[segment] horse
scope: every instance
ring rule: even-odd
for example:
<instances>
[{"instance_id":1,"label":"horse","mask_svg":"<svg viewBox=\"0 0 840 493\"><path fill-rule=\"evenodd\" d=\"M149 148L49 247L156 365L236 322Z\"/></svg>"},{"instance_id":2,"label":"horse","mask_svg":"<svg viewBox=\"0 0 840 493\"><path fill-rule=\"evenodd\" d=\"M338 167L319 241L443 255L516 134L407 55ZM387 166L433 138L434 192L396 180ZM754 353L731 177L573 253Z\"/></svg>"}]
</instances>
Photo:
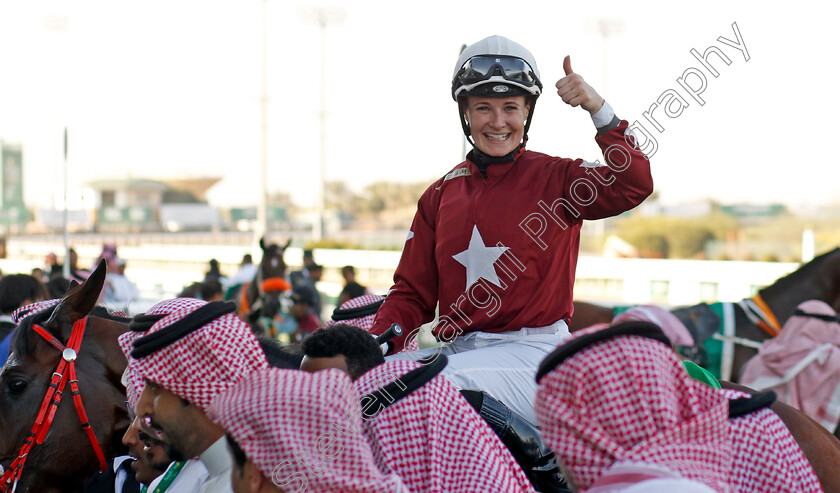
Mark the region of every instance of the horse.
<instances>
[{"instance_id":1,"label":"horse","mask_svg":"<svg viewBox=\"0 0 840 493\"><path fill-rule=\"evenodd\" d=\"M730 345L724 347L725 368L721 375L723 379L737 382L743 367L748 360L757 354L757 349L763 341L775 336L800 303L813 299L824 301L840 313L840 248L836 248L815 258L795 271L779 279L772 284L761 289L753 298L730 304L722 304L724 318L733 321L730 335L716 335L721 327L721 318L705 303L687 307L679 307L672 311L688 328L695 340L695 347L688 349L686 355L702 366L706 366L704 343L710 338L720 339ZM571 332L597 323L609 323L615 315L614 308L575 300L570 327Z\"/></svg>"},{"instance_id":2,"label":"horse","mask_svg":"<svg viewBox=\"0 0 840 493\"><path fill-rule=\"evenodd\" d=\"M292 287L286 279L287 266L284 259L285 250L291 243L291 239L281 246L274 243L266 245L265 238L261 238L259 244L263 253L257 273L252 281L243 285L235 296L238 300L238 313L241 318L250 324L256 333L260 334L274 331L274 320L279 317L282 309L281 295Z\"/></svg>"},{"instance_id":3,"label":"horse","mask_svg":"<svg viewBox=\"0 0 840 493\"><path fill-rule=\"evenodd\" d=\"M126 451L119 441L130 423L126 407L125 389L120 380L127 364L116 338L128 329L128 319L109 316L104 309L94 309L105 280L106 270L104 260L82 284L71 288L61 301L52 309L27 317L19 323L12 340L10 356L0 372L0 464L5 472L0 484L0 491L10 491L18 475L16 491L52 493L76 491L86 478L105 465L103 460ZM51 401L58 406L53 418L38 409L47 409ZM64 389L64 403L52 385Z\"/></svg>"}]
</instances>

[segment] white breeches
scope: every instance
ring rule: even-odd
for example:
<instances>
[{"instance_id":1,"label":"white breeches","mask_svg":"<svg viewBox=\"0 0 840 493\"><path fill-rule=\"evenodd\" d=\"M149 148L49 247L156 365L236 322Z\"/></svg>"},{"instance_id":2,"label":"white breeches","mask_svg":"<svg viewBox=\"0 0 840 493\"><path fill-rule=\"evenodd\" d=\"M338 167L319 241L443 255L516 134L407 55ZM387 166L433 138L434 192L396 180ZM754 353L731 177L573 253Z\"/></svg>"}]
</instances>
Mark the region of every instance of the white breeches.
<instances>
[{"instance_id":1,"label":"white breeches","mask_svg":"<svg viewBox=\"0 0 840 493\"><path fill-rule=\"evenodd\" d=\"M533 404L536 391L535 374L541 361L570 335L567 325L561 320L549 326L498 333L470 332L456 338L450 343L434 348L411 352L403 352L387 357L388 360L405 359L415 360L440 353L447 355L449 363L442 373L458 390L473 390L486 392L509 407L535 426L537 425Z\"/></svg>"}]
</instances>

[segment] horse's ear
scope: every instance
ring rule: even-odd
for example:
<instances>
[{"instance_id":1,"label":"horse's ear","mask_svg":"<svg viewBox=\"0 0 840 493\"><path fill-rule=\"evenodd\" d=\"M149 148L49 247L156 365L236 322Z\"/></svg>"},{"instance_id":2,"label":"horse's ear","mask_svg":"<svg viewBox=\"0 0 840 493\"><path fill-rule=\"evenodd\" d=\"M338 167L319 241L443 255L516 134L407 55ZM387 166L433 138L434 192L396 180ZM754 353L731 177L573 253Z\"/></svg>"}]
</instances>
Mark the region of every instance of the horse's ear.
<instances>
[{"instance_id":1,"label":"horse's ear","mask_svg":"<svg viewBox=\"0 0 840 493\"><path fill-rule=\"evenodd\" d=\"M266 250L265 242L265 238L264 236L260 238L259 243L260 248L264 251Z\"/></svg>"},{"instance_id":2,"label":"horse's ear","mask_svg":"<svg viewBox=\"0 0 840 493\"><path fill-rule=\"evenodd\" d=\"M283 250L287 249L291 244L293 239L289 238L283 247Z\"/></svg>"},{"instance_id":3,"label":"horse's ear","mask_svg":"<svg viewBox=\"0 0 840 493\"><path fill-rule=\"evenodd\" d=\"M65 293L65 295L67 294L75 288L81 284L75 279L71 279L67 289Z\"/></svg>"},{"instance_id":4,"label":"horse's ear","mask_svg":"<svg viewBox=\"0 0 840 493\"><path fill-rule=\"evenodd\" d=\"M78 320L87 316L97 303L103 288L106 274L106 262L103 258L87 280L78 285L71 287L56 307L50 319L44 324L50 328L59 329L62 333L55 333L56 336L60 336L64 342L68 339L73 324Z\"/></svg>"}]
</instances>

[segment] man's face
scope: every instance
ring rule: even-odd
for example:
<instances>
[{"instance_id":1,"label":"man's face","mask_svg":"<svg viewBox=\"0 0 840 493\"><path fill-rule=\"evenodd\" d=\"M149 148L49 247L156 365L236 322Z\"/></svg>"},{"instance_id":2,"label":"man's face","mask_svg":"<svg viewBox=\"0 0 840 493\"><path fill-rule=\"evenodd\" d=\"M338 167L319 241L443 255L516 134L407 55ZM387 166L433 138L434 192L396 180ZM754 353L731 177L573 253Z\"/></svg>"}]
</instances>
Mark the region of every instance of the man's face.
<instances>
[{"instance_id":1,"label":"man's face","mask_svg":"<svg viewBox=\"0 0 840 493\"><path fill-rule=\"evenodd\" d=\"M138 482L147 485L164 472L170 461L165 452L163 443L150 438L145 432L141 431L140 418L136 416L122 438L122 443L129 448L129 454L136 459L131 466L135 471Z\"/></svg>"},{"instance_id":2,"label":"man's face","mask_svg":"<svg viewBox=\"0 0 840 493\"><path fill-rule=\"evenodd\" d=\"M162 439L166 444L166 453L171 460L182 461L198 456L204 450L201 445L205 438L198 424L207 420L202 411L168 390L148 380L144 389L139 398L137 406L137 414L142 419L146 419L153 428L161 430L163 434Z\"/></svg>"},{"instance_id":3,"label":"man's face","mask_svg":"<svg viewBox=\"0 0 840 493\"><path fill-rule=\"evenodd\" d=\"M291 315L296 319L300 319L307 316L311 310L309 304L293 297L292 300L293 304L290 310Z\"/></svg>"}]
</instances>

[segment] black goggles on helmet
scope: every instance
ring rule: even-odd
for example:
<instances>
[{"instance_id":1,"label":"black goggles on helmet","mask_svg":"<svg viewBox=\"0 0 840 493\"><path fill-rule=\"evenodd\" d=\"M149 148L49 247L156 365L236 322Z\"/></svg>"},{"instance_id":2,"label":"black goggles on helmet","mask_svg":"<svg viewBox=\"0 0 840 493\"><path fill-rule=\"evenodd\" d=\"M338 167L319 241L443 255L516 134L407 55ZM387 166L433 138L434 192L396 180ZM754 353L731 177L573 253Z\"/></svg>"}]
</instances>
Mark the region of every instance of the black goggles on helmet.
<instances>
[{"instance_id":1,"label":"black goggles on helmet","mask_svg":"<svg viewBox=\"0 0 840 493\"><path fill-rule=\"evenodd\" d=\"M469 86L489 79L494 76L500 76L506 80L524 87L531 87L536 86L542 89L542 85L529 64L522 58L496 55L481 55L472 57L467 60L456 76L453 82L453 93L463 86Z\"/></svg>"}]
</instances>

